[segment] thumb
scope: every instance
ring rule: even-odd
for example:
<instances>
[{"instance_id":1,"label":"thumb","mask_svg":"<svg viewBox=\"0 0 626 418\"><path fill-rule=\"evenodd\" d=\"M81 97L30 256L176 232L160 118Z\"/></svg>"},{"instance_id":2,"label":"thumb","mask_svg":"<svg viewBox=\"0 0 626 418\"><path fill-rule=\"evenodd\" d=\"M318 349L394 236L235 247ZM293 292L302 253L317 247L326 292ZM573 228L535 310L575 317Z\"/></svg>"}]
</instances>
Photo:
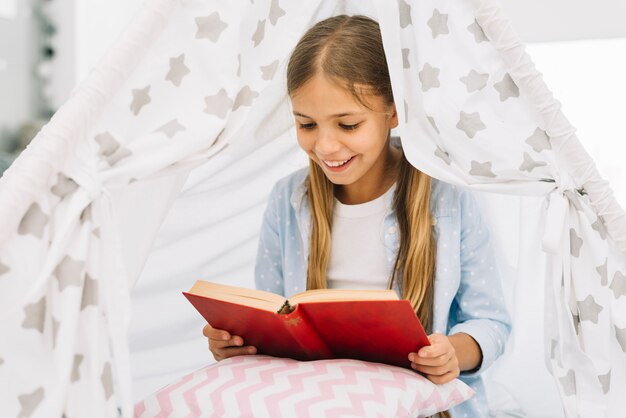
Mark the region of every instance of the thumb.
<instances>
[{"instance_id":1,"label":"thumb","mask_svg":"<svg viewBox=\"0 0 626 418\"><path fill-rule=\"evenodd\" d=\"M429 341L431 344L435 344L440 342L445 338L446 338L445 336L441 334L436 333L428 336Z\"/></svg>"}]
</instances>

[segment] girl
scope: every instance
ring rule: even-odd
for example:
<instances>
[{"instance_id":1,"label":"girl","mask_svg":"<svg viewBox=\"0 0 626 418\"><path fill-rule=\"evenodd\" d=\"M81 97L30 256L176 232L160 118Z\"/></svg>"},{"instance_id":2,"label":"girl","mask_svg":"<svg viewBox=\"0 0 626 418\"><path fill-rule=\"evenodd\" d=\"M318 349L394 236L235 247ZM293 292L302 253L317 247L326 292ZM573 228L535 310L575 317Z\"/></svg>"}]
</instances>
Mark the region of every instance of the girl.
<instances>
[{"instance_id":1,"label":"girl","mask_svg":"<svg viewBox=\"0 0 626 418\"><path fill-rule=\"evenodd\" d=\"M287 68L287 86L296 122L298 143L310 158L310 166L279 181L271 193L261 232L255 275L256 287L286 296L308 289L331 288L392 288L411 302L426 330L431 330L430 345L408 355L412 368L439 385L459 376L477 392L473 399L451 410L453 416L486 416L486 402L480 374L502 353L510 328L486 228L471 194L431 178L410 165L399 148L391 144L390 131L399 124L380 32L376 21L360 16L337 16L320 22L308 31L295 47ZM217 360L239 355L256 353L255 347L247 346L242 338L207 325L203 333L209 340L209 347Z\"/></svg>"}]
</instances>

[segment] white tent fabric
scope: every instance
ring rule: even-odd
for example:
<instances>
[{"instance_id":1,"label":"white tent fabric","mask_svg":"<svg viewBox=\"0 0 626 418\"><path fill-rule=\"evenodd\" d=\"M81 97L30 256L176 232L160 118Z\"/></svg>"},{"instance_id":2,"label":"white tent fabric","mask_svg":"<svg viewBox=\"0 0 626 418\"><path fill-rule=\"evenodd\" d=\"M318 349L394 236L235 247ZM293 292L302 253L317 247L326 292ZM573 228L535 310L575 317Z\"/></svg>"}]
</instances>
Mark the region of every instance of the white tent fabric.
<instances>
[{"instance_id":1,"label":"white tent fabric","mask_svg":"<svg viewBox=\"0 0 626 418\"><path fill-rule=\"evenodd\" d=\"M129 30L0 180L0 371L2 415L13 416L96 416L132 415L128 334L131 315L130 295L162 222L193 168L201 166L202 178L214 181L210 196L223 196L218 184L233 186L253 205L262 205L264 193L251 187L253 178L272 165L272 158L259 162L261 155L280 156L280 146L263 155L262 149L292 138L292 121L284 85L285 65L289 52L307 27L324 18L344 12L367 14L380 22L401 123L399 131L407 157L416 167L441 180L479 190L520 195L545 196L541 226L544 236L533 244L544 249L549 268L545 275L545 353L567 416L617 416L625 407L626 365L626 217L595 168L495 2L488 0L309 1L266 0L260 1L156 0L148 2ZM199 185L197 196L188 192L190 217L212 204L213 222L230 219L206 252L206 261L229 257L229 249L254 244L255 231L241 227L249 213L235 201L205 200ZM171 259L172 277L193 266ZM254 156L254 164L240 164Z\"/></svg>"}]
</instances>

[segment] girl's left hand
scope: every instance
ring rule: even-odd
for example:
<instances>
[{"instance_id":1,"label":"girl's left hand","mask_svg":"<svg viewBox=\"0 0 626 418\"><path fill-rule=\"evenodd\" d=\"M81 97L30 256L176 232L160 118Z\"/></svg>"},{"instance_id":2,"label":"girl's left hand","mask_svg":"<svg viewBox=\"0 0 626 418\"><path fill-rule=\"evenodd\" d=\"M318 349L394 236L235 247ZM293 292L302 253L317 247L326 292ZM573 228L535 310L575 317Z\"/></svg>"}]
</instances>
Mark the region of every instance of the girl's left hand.
<instances>
[{"instance_id":1,"label":"girl's left hand","mask_svg":"<svg viewBox=\"0 0 626 418\"><path fill-rule=\"evenodd\" d=\"M428 379L436 384L444 384L456 378L460 375L460 371L459 362L454 348L449 338L441 334L433 334L428 337L431 345L423 347L416 353L409 353L409 359L411 362L411 367L422 374Z\"/></svg>"}]
</instances>

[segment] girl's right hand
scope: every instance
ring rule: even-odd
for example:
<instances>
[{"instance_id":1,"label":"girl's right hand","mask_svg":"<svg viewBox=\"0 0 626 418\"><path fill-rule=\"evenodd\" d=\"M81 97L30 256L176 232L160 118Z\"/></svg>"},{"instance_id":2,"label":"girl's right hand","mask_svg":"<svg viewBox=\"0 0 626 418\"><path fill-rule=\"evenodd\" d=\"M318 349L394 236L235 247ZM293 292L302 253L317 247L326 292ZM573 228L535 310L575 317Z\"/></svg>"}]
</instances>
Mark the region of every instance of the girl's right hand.
<instances>
[{"instance_id":1,"label":"girl's right hand","mask_svg":"<svg viewBox=\"0 0 626 418\"><path fill-rule=\"evenodd\" d=\"M240 355L250 355L256 353L256 348L252 346L243 346L244 342L242 337L236 336L232 336L226 331L213 328L208 323L203 329L203 334L208 340L209 349L212 353L217 361Z\"/></svg>"}]
</instances>

